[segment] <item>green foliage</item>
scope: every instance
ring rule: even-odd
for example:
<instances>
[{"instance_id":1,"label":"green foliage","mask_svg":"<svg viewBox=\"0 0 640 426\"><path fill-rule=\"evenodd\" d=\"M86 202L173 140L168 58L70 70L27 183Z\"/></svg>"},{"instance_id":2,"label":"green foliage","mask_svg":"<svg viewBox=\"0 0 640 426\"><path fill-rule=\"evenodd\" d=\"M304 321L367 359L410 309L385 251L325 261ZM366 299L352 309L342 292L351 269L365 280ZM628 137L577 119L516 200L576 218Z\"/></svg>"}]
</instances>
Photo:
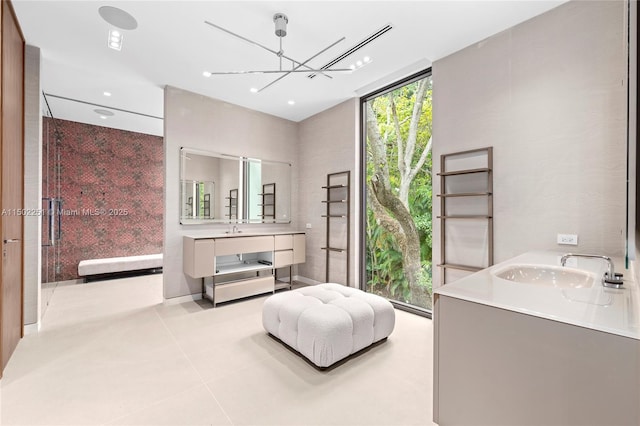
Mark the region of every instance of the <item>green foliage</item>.
<instances>
[{"instance_id":1,"label":"green foliage","mask_svg":"<svg viewBox=\"0 0 640 426\"><path fill-rule=\"evenodd\" d=\"M367 283L371 291L402 301L409 301L411 297L411 290L403 273L402 263L402 254L396 243L394 235L386 231L379 223L373 211L368 207L366 227L366 261ZM389 169L389 177L393 188L399 192L401 179L398 163L399 150L396 126L400 127L400 135L403 141L407 140L419 81L415 82L372 100L372 107L377 117L379 132L385 143ZM432 181L431 176L432 162L430 152L426 162L411 183L409 194L409 208L419 233L421 249L421 270L418 285L426 288L430 295L432 287L431 276L432 234ZM415 165L431 137L432 119L431 87L429 87L420 116L416 141L416 148L412 164ZM370 182L373 172L369 143L367 140L367 182ZM396 108L398 124L394 123L392 111L392 97Z\"/></svg>"},{"instance_id":2,"label":"green foliage","mask_svg":"<svg viewBox=\"0 0 640 426\"><path fill-rule=\"evenodd\" d=\"M378 225L372 210L367 210L367 223L366 227L367 233L367 261L366 265L367 273L367 282L371 291L406 300L410 295L407 281L403 274L402 263L402 254L395 244L395 240L392 234L388 233L383 227Z\"/></svg>"}]
</instances>

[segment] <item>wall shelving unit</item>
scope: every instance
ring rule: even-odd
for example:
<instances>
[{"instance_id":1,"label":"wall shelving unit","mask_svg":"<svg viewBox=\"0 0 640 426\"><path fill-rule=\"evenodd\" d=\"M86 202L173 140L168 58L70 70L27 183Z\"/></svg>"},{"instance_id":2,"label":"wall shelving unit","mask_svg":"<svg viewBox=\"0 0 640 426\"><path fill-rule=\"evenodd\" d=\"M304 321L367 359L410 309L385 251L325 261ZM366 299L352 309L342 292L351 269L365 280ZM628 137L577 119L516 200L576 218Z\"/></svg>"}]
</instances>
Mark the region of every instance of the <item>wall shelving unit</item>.
<instances>
[{"instance_id":1,"label":"wall shelving unit","mask_svg":"<svg viewBox=\"0 0 640 426\"><path fill-rule=\"evenodd\" d=\"M349 286L349 281L350 261L349 257L350 251L350 171L345 171L341 172L333 173L327 175L326 185L322 187L326 192L326 198L322 202L326 207L326 212L323 216L326 221L326 244L321 249L326 251L326 282L339 282L334 279L330 279L330 271L333 269L332 262L340 261L344 265L345 271L344 285Z\"/></svg>"},{"instance_id":2,"label":"wall shelving unit","mask_svg":"<svg viewBox=\"0 0 640 426\"><path fill-rule=\"evenodd\" d=\"M227 208L227 212L226 216L230 219L237 219L238 217L237 213L238 205L238 189L231 189L229 192L229 196L225 198L228 204L225 207Z\"/></svg>"},{"instance_id":3,"label":"wall shelving unit","mask_svg":"<svg viewBox=\"0 0 640 426\"><path fill-rule=\"evenodd\" d=\"M447 270L457 270L469 272L476 272L493 264L493 147L482 148L440 155L440 194L440 215L436 218L440 219L440 262L437 266L441 268L440 285L447 283Z\"/></svg>"},{"instance_id":4,"label":"wall shelving unit","mask_svg":"<svg viewBox=\"0 0 640 426\"><path fill-rule=\"evenodd\" d=\"M267 184L262 184L262 192L260 193L261 199L261 204L260 204L262 212L260 216L263 220L266 219L275 219L276 215L276 183L271 183Z\"/></svg>"}]
</instances>

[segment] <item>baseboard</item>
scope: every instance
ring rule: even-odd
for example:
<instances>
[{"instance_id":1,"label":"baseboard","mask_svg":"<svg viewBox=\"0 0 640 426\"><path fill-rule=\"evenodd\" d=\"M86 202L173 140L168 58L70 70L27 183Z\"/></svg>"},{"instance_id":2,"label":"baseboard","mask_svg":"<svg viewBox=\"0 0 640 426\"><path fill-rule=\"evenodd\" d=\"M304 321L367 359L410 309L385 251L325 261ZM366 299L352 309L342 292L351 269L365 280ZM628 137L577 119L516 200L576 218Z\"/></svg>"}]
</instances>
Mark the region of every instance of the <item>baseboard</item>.
<instances>
[{"instance_id":1,"label":"baseboard","mask_svg":"<svg viewBox=\"0 0 640 426\"><path fill-rule=\"evenodd\" d=\"M76 279L73 279L61 281L50 283L45 283L48 284L54 284L57 286L67 286L79 284L84 284L84 280L80 278Z\"/></svg>"},{"instance_id":2,"label":"baseboard","mask_svg":"<svg viewBox=\"0 0 640 426\"><path fill-rule=\"evenodd\" d=\"M23 329L24 335L37 334L41 328L41 324L42 323L38 322L36 323L28 324L24 325Z\"/></svg>"},{"instance_id":3,"label":"baseboard","mask_svg":"<svg viewBox=\"0 0 640 426\"><path fill-rule=\"evenodd\" d=\"M202 299L202 295L203 294L199 293L198 294L194 294L176 297L174 298L164 299L163 303L165 306L169 306L200 300Z\"/></svg>"},{"instance_id":4,"label":"baseboard","mask_svg":"<svg viewBox=\"0 0 640 426\"><path fill-rule=\"evenodd\" d=\"M323 283L320 281L313 280L309 278L297 275L294 275L294 281L296 281L300 282L304 284L311 285L315 285Z\"/></svg>"}]
</instances>

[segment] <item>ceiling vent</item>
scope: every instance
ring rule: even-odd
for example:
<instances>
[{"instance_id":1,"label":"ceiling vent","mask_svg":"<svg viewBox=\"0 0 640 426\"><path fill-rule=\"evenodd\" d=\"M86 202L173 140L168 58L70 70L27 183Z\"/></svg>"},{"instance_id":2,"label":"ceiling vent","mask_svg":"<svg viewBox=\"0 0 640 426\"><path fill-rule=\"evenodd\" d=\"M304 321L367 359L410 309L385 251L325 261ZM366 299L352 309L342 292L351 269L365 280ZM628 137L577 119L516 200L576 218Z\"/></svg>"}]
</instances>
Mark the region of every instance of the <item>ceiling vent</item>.
<instances>
[{"instance_id":1,"label":"ceiling vent","mask_svg":"<svg viewBox=\"0 0 640 426\"><path fill-rule=\"evenodd\" d=\"M321 70L329 69L332 66L336 64L357 51L361 49L392 29L394 27L390 24L388 24L381 28L346 51L319 68ZM307 76L307 77L311 79L316 77L318 73L313 73Z\"/></svg>"}]
</instances>

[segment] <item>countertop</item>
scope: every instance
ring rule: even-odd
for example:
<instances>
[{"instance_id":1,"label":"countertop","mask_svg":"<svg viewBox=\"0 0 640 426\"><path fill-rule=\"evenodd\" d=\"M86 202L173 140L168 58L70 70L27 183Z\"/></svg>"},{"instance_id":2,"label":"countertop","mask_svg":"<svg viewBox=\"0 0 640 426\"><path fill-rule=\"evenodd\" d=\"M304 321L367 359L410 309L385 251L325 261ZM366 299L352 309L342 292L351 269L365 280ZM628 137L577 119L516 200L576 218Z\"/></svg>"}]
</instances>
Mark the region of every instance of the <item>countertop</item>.
<instances>
[{"instance_id":1,"label":"countertop","mask_svg":"<svg viewBox=\"0 0 640 426\"><path fill-rule=\"evenodd\" d=\"M497 277L493 274L515 264L560 266L560 258L565 253L549 251L532 251L505 261L449 284L434 289L435 294L446 296L578 326L640 340L640 290L637 284L632 281L632 270L622 270L620 261L616 263L616 272L623 272L626 280L622 289L611 289L603 287L600 280L606 268L606 262L600 259L570 258L567 267L587 271L596 275L597 280L592 287L563 289L557 287L515 282Z\"/></svg>"},{"instance_id":2,"label":"countertop","mask_svg":"<svg viewBox=\"0 0 640 426\"><path fill-rule=\"evenodd\" d=\"M247 232L243 231L234 233L217 232L205 231L194 231L182 236L194 239L207 239L228 238L245 237L260 236L279 235L300 234L304 234L304 231L287 231L255 232Z\"/></svg>"}]
</instances>

